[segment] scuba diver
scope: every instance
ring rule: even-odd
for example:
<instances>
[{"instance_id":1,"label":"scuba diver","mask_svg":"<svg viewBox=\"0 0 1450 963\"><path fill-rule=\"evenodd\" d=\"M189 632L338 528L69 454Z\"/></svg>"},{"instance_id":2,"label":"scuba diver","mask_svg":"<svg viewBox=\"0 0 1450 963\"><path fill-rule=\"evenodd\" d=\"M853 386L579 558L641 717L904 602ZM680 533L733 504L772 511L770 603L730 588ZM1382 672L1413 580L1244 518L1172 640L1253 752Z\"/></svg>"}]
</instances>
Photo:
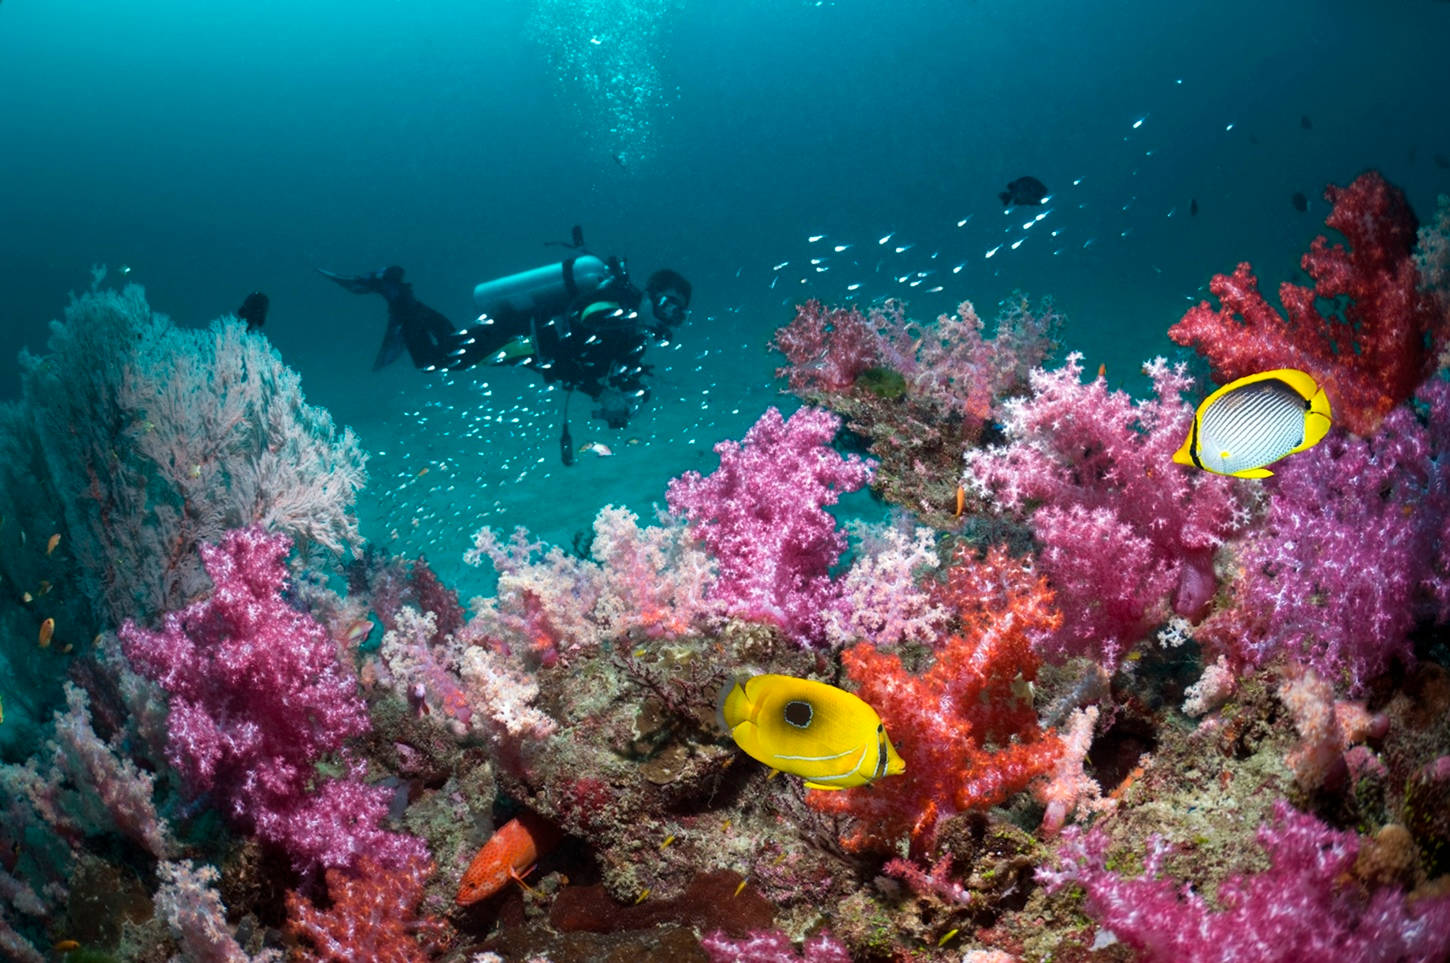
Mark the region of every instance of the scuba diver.
<instances>
[{"instance_id":1,"label":"scuba diver","mask_svg":"<svg viewBox=\"0 0 1450 963\"><path fill-rule=\"evenodd\" d=\"M558 382L566 389L561 450L566 465L572 463L573 453L568 430L568 402L576 388L594 400L593 417L604 420L611 428L622 428L651 396L645 381L654 368L641 359L651 340L665 345L686 316L692 293L691 284L678 273L664 268L650 276L642 293L629 277L624 261L617 257L601 258L585 250L581 228L574 226L571 243L561 245L578 253L555 263L478 284L473 298L481 313L475 324L460 331L438 312L416 300L399 266L359 277L320 272L353 293L381 293L389 303L388 325L374 370L394 361L406 347L416 367L425 370L460 370L479 365L532 367L549 383ZM649 317L640 313L648 300Z\"/></svg>"}]
</instances>

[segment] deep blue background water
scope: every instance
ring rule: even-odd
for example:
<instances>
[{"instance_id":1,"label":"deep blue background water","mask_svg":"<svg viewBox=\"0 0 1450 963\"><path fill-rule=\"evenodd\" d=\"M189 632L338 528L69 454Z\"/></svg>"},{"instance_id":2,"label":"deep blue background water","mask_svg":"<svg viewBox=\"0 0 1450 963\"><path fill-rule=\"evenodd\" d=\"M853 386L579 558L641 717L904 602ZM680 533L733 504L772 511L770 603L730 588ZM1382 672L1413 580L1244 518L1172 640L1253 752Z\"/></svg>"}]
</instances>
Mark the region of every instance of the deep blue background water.
<instances>
[{"instance_id":1,"label":"deep blue background water","mask_svg":"<svg viewBox=\"0 0 1450 963\"><path fill-rule=\"evenodd\" d=\"M368 533L453 561L478 523L524 524L563 542L609 500L645 509L682 468L711 468L710 443L740 434L777 395L765 342L800 297L907 296L915 316L930 316L970 297L986 315L1012 288L1053 295L1072 321L1064 340L1128 382L1143 358L1173 350L1162 333L1217 273L1249 258L1269 290L1296 273L1298 257L1328 211L1318 193L1374 165L1403 187L1423 219L1450 185L1449 3L1427 0L1185 4L922 0L799 3L792 0L535 0L513 3L338 3L3 0L0 24L0 357L43 347L46 325L99 262L145 285L153 306L190 325L233 309L253 287L272 297L266 333L303 376L309 397L358 430L375 457L361 510ZM475 282L545 262L576 222L599 251L627 255L638 278L665 264L695 281L694 315L665 372L653 410L620 434L591 427L576 402L573 437L610 443L617 455L557 466L557 399L519 372L494 372L445 385L406 366L369 373L383 325L382 300L349 296L312 272L405 265L421 299L466 323ZM995 192L1029 172L1054 191L1048 216L1027 230L1031 212L1003 213ZM14 365L0 364L0 397L17 393ZM1311 198L1304 215L1289 204L1295 190Z\"/></svg>"}]
</instances>

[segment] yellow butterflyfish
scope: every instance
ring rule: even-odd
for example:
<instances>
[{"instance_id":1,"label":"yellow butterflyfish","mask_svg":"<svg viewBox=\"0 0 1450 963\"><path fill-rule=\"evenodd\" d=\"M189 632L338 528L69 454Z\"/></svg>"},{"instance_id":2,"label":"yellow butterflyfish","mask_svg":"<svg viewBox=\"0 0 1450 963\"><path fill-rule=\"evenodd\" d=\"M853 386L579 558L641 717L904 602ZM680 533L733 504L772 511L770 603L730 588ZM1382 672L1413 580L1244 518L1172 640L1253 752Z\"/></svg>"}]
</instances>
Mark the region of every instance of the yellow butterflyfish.
<instances>
[{"instance_id":1,"label":"yellow butterflyfish","mask_svg":"<svg viewBox=\"0 0 1450 963\"><path fill-rule=\"evenodd\" d=\"M883 777L902 773L906 766L890 742L877 711L855 695L825 683L783 675L764 674L726 686L720 702L720 722L746 754L775 769L803 777L810 788L832 790L865 785Z\"/></svg>"}]
</instances>

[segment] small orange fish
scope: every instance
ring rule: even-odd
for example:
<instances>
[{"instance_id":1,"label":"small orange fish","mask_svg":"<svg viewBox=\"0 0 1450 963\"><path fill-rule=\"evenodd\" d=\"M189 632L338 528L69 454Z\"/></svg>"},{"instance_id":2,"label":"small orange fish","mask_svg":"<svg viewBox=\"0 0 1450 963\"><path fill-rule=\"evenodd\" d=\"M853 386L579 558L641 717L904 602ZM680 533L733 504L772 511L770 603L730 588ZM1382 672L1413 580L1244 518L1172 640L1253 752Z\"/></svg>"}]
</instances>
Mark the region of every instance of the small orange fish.
<instances>
[{"instance_id":1,"label":"small orange fish","mask_svg":"<svg viewBox=\"0 0 1450 963\"><path fill-rule=\"evenodd\" d=\"M456 901L459 905L468 905L487 898L505 887L510 879L527 888L523 878L531 871L537 859L539 846L535 835L541 828L536 820L529 819L533 832L518 817L501 826L477 853L462 877Z\"/></svg>"},{"instance_id":2,"label":"small orange fish","mask_svg":"<svg viewBox=\"0 0 1450 963\"><path fill-rule=\"evenodd\" d=\"M78 941L71 939L57 941L53 947L54 952L64 953L79 949L81 945Z\"/></svg>"},{"instance_id":3,"label":"small orange fish","mask_svg":"<svg viewBox=\"0 0 1450 963\"><path fill-rule=\"evenodd\" d=\"M58 532L50 536L48 540L45 554L48 556L51 555L61 540L61 536Z\"/></svg>"},{"instance_id":4,"label":"small orange fish","mask_svg":"<svg viewBox=\"0 0 1450 963\"><path fill-rule=\"evenodd\" d=\"M1104 378L1106 373L1106 367L1104 363L1100 365L1096 376L1100 379Z\"/></svg>"},{"instance_id":5,"label":"small orange fish","mask_svg":"<svg viewBox=\"0 0 1450 963\"><path fill-rule=\"evenodd\" d=\"M428 474L430 470L429 466L424 466L415 474L415 478L420 478Z\"/></svg>"},{"instance_id":6,"label":"small orange fish","mask_svg":"<svg viewBox=\"0 0 1450 963\"><path fill-rule=\"evenodd\" d=\"M955 495L955 507L954 518L960 518L964 512L965 502L965 491L963 485L957 484Z\"/></svg>"},{"instance_id":7,"label":"small orange fish","mask_svg":"<svg viewBox=\"0 0 1450 963\"><path fill-rule=\"evenodd\" d=\"M39 629L38 638L39 645L42 649L48 647L52 638L55 626L55 620L51 617L47 617L41 624Z\"/></svg>"}]
</instances>

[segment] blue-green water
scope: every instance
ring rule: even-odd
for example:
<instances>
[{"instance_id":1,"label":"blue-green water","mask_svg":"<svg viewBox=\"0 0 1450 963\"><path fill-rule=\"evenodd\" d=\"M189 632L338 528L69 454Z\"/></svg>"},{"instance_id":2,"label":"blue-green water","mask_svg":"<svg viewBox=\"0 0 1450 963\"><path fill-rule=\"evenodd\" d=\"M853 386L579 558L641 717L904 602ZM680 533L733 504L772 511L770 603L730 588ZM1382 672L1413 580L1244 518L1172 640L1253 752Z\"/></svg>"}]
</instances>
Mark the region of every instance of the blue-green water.
<instances>
[{"instance_id":1,"label":"blue-green water","mask_svg":"<svg viewBox=\"0 0 1450 963\"><path fill-rule=\"evenodd\" d=\"M1216 272L1249 258L1268 287L1297 275L1297 258L1328 212L1318 192L1373 165L1403 187L1423 218L1450 180L1444 57L1450 4L1428 0L1198 4L796 0L535 0L513 3L48 2L4 1L0 19L0 355L44 347L45 326L98 263L145 285L153 306L193 325L235 308L254 287L272 297L266 331L316 401L358 430L374 459L359 509L366 533L452 568L477 524L524 525L565 544L608 501L646 510L681 469L713 466L712 442L739 435L777 395L766 341L797 300L902 297L924 318L970 297L985 314L1014 287L1052 296L1071 320L1064 341L1126 379L1146 357L1174 350L1162 334ZM383 302L345 294L313 273L405 265L421 299L465 324L475 282L549 261L576 222L596 249L627 256L637 278L668 265L695 282L694 314L673 351L651 353L662 377L649 412L616 433L574 408L574 441L604 441L616 454L558 465L558 398L520 370L467 374L446 385L401 363L377 375L368 370L383 330ZM1003 210L995 193L1023 173L1042 178L1053 194L1043 211ZM0 396L16 394L15 368L0 365ZM1310 198L1307 213L1289 203L1296 190Z\"/></svg>"}]
</instances>

